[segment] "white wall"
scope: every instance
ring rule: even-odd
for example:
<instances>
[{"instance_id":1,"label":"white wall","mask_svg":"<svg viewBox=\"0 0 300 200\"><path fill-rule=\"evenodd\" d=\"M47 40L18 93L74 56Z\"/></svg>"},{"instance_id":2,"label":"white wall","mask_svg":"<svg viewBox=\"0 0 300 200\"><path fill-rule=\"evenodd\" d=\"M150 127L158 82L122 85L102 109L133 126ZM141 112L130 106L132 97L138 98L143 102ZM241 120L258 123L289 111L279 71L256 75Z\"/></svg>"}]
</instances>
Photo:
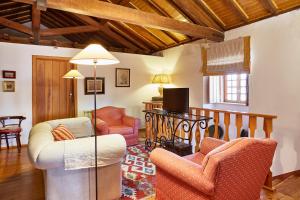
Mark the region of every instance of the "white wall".
<instances>
[{"instance_id":1,"label":"white wall","mask_svg":"<svg viewBox=\"0 0 300 200\"><path fill-rule=\"evenodd\" d=\"M142 126L144 126L144 116L142 112L144 105L142 102L151 100L151 97L159 95L156 85L150 84L154 73L160 71L158 64L163 62L164 58L153 56L146 56L133 54L117 53L113 53L120 61L120 63L116 65L106 66L97 66L97 77L105 77L105 94L101 95L102 94L97 95L97 108L109 105L122 107L126 107L127 114L141 118ZM78 109L79 115L83 115L83 111L93 110L94 106L93 95L84 95L84 80L78 80ZM115 87L115 68L130 68L130 79L131 84L130 87ZM85 77L92 77L93 67L91 66L79 66L78 69Z\"/></svg>"},{"instance_id":2,"label":"white wall","mask_svg":"<svg viewBox=\"0 0 300 200\"><path fill-rule=\"evenodd\" d=\"M300 169L300 128L299 124L300 120L300 80L299 76L300 72L300 10L296 10L279 16L268 19L243 27L229 31L225 33L225 39L227 40L247 35L251 35L251 71L249 87L250 91L249 98L249 108L250 112L268 113L278 115L278 119L274 121L274 132L272 136L278 143L276 154L273 166L274 175L290 172Z\"/></svg>"},{"instance_id":3,"label":"white wall","mask_svg":"<svg viewBox=\"0 0 300 200\"><path fill-rule=\"evenodd\" d=\"M203 103L203 78L200 71L201 61L201 48L200 43L194 43L183 45L176 47L163 51L164 59L165 57L164 66L164 70L172 75L172 83L177 87L189 87L189 94L190 106L201 107Z\"/></svg>"},{"instance_id":4,"label":"white wall","mask_svg":"<svg viewBox=\"0 0 300 200\"><path fill-rule=\"evenodd\" d=\"M157 86L151 84L152 75L160 70L159 63L162 63L163 57L147 56L119 53L112 53L120 60L120 64L116 65L99 67L97 69L97 76L105 77L105 95L97 95L98 107L109 105L121 106L127 108L129 114L139 117L143 120L144 118L141 112L143 108L142 102L150 100L152 96L158 96ZM0 88L0 116L11 115L23 115L27 117L22 126L24 130L21 139L22 144L26 144L32 123L32 55L42 55L51 56L70 57L74 56L80 49L62 48L58 48L42 46L5 43L0 42L0 71L5 70L14 70L17 72L16 85L16 92L12 93L4 92ZM115 88L115 67L131 68L131 88ZM80 116L84 110L89 110L93 109L93 95L84 95L84 83L81 79L78 83L78 109ZM81 73L86 76L91 76L93 71L91 66L78 66ZM0 85L3 80L1 72Z\"/></svg>"}]
</instances>

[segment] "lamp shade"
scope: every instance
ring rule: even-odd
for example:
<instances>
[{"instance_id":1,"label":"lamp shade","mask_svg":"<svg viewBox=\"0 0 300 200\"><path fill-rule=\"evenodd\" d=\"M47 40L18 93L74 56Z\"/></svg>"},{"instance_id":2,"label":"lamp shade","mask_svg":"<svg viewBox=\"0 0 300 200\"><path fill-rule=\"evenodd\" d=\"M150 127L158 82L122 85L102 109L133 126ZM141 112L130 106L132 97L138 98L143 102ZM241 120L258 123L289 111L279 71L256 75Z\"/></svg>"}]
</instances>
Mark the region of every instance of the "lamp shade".
<instances>
[{"instance_id":1,"label":"lamp shade","mask_svg":"<svg viewBox=\"0 0 300 200\"><path fill-rule=\"evenodd\" d=\"M78 70L74 69L71 70L64 75L63 78L72 79L72 78L77 79L83 79L84 77Z\"/></svg>"},{"instance_id":2,"label":"lamp shade","mask_svg":"<svg viewBox=\"0 0 300 200\"><path fill-rule=\"evenodd\" d=\"M152 83L159 84L168 84L170 83L170 79L168 74L156 74L153 79L152 82Z\"/></svg>"},{"instance_id":3,"label":"lamp shade","mask_svg":"<svg viewBox=\"0 0 300 200\"><path fill-rule=\"evenodd\" d=\"M82 65L107 65L119 63L119 60L113 56L110 52L108 52L105 48L98 44L90 44L84 49L73 57L70 61L70 63L72 63Z\"/></svg>"}]
</instances>

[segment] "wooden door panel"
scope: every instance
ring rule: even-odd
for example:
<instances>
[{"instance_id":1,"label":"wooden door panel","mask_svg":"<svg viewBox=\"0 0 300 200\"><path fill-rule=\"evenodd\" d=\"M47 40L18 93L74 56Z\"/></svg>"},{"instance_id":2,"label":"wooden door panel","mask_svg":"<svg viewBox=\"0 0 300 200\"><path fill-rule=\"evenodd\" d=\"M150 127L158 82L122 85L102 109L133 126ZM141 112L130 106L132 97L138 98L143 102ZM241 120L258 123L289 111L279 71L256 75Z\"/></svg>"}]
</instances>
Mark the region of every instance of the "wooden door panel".
<instances>
[{"instance_id":1,"label":"wooden door panel","mask_svg":"<svg viewBox=\"0 0 300 200\"><path fill-rule=\"evenodd\" d=\"M53 63L53 69L55 66L55 68L52 72L52 89L53 87L52 94L52 106L53 104L52 111L52 118L54 119L58 119L60 115L60 99L58 98L60 94L60 79L62 79L60 73L60 62L54 60ZM64 81L63 79L62 81Z\"/></svg>"},{"instance_id":2,"label":"wooden door panel","mask_svg":"<svg viewBox=\"0 0 300 200\"><path fill-rule=\"evenodd\" d=\"M39 106L45 106L45 117L46 121L53 119L52 114L53 112L52 107L53 101L52 96L53 98L52 89L53 89L52 84L52 68L53 70L52 64L53 64L52 60L48 60L46 61L45 62L45 67L44 65L45 71L44 88L43 87L41 91L42 91L44 89L44 94L45 98L44 105L42 104ZM40 91L36 91L39 92L40 92Z\"/></svg>"},{"instance_id":3,"label":"wooden door panel","mask_svg":"<svg viewBox=\"0 0 300 200\"><path fill-rule=\"evenodd\" d=\"M52 57L40 56L33 56L33 68L32 76L33 74L32 87L33 91L32 92L33 103L32 107L33 119L33 124L35 124L44 121L63 118L75 117L75 113L74 110L77 110L77 104L72 103L73 101L77 102L77 95L74 95L75 100L70 99L71 88L71 84L73 80L67 79L63 79L62 76L70 70L73 66L68 62L69 58ZM74 85L74 90L77 91L77 86L76 81Z\"/></svg>"}]
</instances>

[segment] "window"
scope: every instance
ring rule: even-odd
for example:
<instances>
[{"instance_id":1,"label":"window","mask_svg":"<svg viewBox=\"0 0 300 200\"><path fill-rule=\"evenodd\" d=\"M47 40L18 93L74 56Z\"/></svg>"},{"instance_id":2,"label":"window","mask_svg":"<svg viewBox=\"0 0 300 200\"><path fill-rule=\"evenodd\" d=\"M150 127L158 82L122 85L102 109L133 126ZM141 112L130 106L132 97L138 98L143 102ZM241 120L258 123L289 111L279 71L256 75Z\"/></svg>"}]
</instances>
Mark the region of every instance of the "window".
<instances>
[{"instance_id":1,"label":"window","mask_svg":"<svg viewBox=\"0 0 300 200\"><path fill-rule=\"evenodd\" d=\"M248 75L246 74L229 74L231 75L219 76L210 76L209 79L209 99L210 103L235 103L247 105L248 103Z\"/></svg>"}]
</instances>

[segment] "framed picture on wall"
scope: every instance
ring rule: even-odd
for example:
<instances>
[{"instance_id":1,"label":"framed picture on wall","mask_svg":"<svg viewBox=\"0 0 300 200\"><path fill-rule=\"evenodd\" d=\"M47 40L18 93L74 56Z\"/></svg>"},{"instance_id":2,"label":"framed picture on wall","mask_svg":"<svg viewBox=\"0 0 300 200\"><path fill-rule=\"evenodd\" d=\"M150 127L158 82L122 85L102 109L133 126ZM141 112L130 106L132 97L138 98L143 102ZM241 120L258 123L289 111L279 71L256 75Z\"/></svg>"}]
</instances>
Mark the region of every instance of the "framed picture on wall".
<instances>
[{"instance_id":1,"label":"framed picture on wall","mask_svg":"<svg viewBox=\"0 0 300 200\"><path fill-rule=\"evenodd\" d=\"M115 86L118 87L130 87L130 69L128 68L116 68L115 75Z\"/></svg>"},{"instance_id":2,"label":"framed picture on wall","mask_svg":"<svg viewBox=\"0 0 300 200\"><path fill-rule=\"evenodd\" d=\"M3 70L2 73L3 78L11 79L15 79L16 77L16 71Z\"/></svg>"},{"instance_id":3,"label":"framed picture on wall","mask_svg":"<svg viewBox=\"0 0 300 200\"><path fill-rule=\"evenodd\" d=\"M94 94L94 78L92 77L86 77L85 80L85 95L90 95ZM103 77L97 77L96 80L96 93L99 94L105 94L105 78Z\"/></svg>"},{"instance_id":4,"label":"framed picture on wall","mask_svg":"<svg viewBox=\"0 0 300 200\"><path fill-rule=\"evenodd\" d=\"M3 81L3 92L15 92L15 81Z\"/></svg>"}]
</instances>

